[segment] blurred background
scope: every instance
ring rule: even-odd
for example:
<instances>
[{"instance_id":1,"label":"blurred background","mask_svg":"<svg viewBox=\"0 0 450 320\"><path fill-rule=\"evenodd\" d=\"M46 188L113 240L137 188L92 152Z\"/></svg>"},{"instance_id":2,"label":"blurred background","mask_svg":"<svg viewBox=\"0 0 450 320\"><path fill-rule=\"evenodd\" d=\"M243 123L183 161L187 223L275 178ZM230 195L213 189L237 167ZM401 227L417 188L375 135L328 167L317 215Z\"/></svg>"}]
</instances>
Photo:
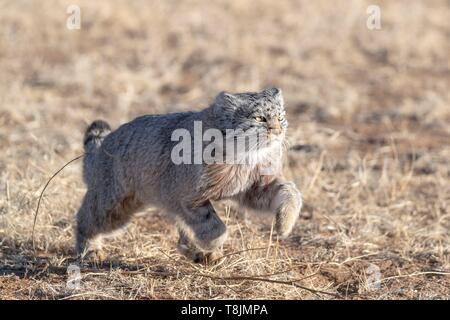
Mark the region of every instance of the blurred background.
<instances>
[{"instance_id":1,"label":"blurred background","mask_svg":"<svg viewBox=\"0 0 450 320\"><path fill-rule=\"evenodd\" d=\"M290 128L285 174L295 181L304 194L306 206L292 238L270 255L270 218L264 223L240 218L225 210L230 230L230 239L224 250L228 252L263 246L269 248L260 256L257 250L231 258L216 270L222 274L274 272L288 266L294 269L289 276L301 276L316 272L306 285L329 290L349 297L414 298L448 297L450 261L450 144L450 2L445 0L419 1L300 1L237 0L227 1L118 1L14 1L0 0L0 200L0 256L6 263L0 270L0 297L37 298L71 297L57 272L36 276L27 282L28 292L14 293L23 286L23 278L31 252L30 235L36 201L46 179L67 161L82 153L82 137L87 124L98 118L105 119L115 127L139 115L201 109L207 106L219 91L243 92L277 86L283 89ZM110 297L127 298L128 292L138 298L211 298L211 292L221 298L306 298L309 294L296 288L242 282L235 289L191 278L173 280L129 277L116 271L105 280L90 279L85 285L94 293L90 297L104 297L107 283ZM48 189L38 218L37 241L42 259L38 263L64 266L73 246L73 218L85 189L81 179L80 164L74 164L63 172ZM156 210L153 215L137 219L123 236L110 242L109 252L123 262L176 267L157 247L182 262L175 250L176 233ZM367 26L367 9L373 3L381 9L381 29L372 31ZM79 5L81 15L80 29L67 29L68 6ZM371 264L379 268L383 281L377 290L371 291L366 270ZM397 276L413 274L399 282Z\"/></svg>"}]
</instances>

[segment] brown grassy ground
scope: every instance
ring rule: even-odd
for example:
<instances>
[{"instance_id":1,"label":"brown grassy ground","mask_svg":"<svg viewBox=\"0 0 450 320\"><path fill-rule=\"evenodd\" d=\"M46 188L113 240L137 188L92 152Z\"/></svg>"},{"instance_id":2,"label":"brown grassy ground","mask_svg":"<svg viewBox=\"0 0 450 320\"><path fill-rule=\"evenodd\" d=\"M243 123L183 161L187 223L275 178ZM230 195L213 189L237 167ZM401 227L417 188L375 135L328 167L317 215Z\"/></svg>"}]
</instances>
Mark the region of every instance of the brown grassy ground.
<instances>
[{"instance_id":1,"label":"brown grassy ground","mask_svg":"<svg viewBox=\"0 0 450 320\"><path fill-rule=\"evenodd\" d=\"M450 10L449 1L378 1L382 10L382 30L371 31L366 28L366 8L371 1L293 1L87 1L0 1L0 299L167 299L259 298L276 299L331 298L324 294L316 295L293 285L239 278L258 277L295 283L310 288L332 292L351 299L450 298L450 59ZM82 134L88 122L101 117L116 126L141 114L202 108L220 91L251 91L274 85L283 88L290 124L290 144L285 171L302 189L307 206L291 237L281 243L271 237L271 218L253 214L243 217L221 205L221 212L231 232L224 249L227 258L215 266L193 265L175 251L176 233L172 225L155 209L135 219L125 233L107 243L108 258L104 263L83 265L81 289L68 290L66 268L72 260L74 216L85 188L81 179L80 162L73 164L54 180L45 195L37 223L37 254L32 255L31 228L38 195L49 176L66 162L82 152ZM81 4L82 29L72 31L65 28L67 5L74 2ZM371 267L380 269L381 287L371 287Z\"/></svg>"}]
</instances>

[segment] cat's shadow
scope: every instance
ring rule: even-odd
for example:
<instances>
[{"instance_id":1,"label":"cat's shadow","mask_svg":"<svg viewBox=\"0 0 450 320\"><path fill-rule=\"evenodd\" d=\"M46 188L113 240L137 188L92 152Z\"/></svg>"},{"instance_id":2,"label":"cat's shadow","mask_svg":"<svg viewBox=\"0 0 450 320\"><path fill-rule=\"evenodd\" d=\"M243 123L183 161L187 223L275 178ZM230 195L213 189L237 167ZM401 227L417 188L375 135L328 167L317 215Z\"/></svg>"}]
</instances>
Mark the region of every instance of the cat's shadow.
<instances>
[{"instance_id":1,"label":"cat's shadow","mask_svg":"<svg viewBox=\"0 0 450 320\"><path fill-rule=\"evenodd\" d=\"M2 251L2 263L0 266L0 277L6 276L15 276L21 278L45 279L52 275L57 275L62 276L68 274L71 265L79 268L81 272L88 272L95 273L109 271L116 269L122 270L126 272L138 272L141 270L148 270L150 265L152 266L152 272L164 272L157 263L149 263L149 261L128 263L124 260L122 256L108 256L104 261L97 261L89 259L85 259L81 260L74 255L73 248L67 247L51 247L44 250L33 250L32 242L24 243L20 246L3 246Z\"/></svg>"}]
</instances>

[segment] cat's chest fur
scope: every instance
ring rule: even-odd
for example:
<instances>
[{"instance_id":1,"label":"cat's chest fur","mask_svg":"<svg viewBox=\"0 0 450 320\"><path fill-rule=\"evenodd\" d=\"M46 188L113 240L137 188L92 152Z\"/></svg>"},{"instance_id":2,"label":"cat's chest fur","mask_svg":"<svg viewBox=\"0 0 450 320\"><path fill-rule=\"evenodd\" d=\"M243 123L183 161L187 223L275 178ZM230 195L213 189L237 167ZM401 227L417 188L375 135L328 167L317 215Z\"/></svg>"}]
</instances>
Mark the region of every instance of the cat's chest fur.
<instances>
[{"instance_id":1,"label":"cat's chest fur","mask_svg":"<svg viewBox=\"0 0 450 320\"><path fill-rule=\"evenodd\" d=\"M193 202L193 204L199 206L207 200L219 200L229 198L247 190L255 184L269 184L273 177L268 175L263 175L264 169L266 169L269 164L268 159L259 157L257 162L253 162L242 164L210 164L205 166L197 196Z\"/></svg>"}]
</instances>

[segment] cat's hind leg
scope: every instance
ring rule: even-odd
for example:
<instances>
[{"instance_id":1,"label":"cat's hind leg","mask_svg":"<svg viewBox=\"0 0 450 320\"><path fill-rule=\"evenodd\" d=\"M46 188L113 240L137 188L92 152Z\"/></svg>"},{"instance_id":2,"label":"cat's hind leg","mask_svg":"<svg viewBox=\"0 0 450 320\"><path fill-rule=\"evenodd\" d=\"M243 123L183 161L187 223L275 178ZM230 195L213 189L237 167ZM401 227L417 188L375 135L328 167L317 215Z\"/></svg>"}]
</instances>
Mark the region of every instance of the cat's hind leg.
<instances>
[{"instance_id":1,"label":"cat's hind leg","mask_svg":"<svg viewBox=\"0 0 450 320\"><path fill-rule=\"evenodd\" d=\"M82 205L77 215L76 248L77 254L83 256L90 250L94 252L96 256L103 257L102 246L102 235L112 232L125 226L129 221L132 216L143 204L133 196L111 197L113 196L106 197L103 195L102 201L99 201L96 191L88 190Z\"/></svg>"},{"instance_id":2,"label":"cat's hind leg","mask_svg":"<svg viewBox=\"0 0 450 320\"><path fill-rule=\"evenodd\" d=\"M89 246L89 242L97 236L101 232L101 228L96 219L98 208L97 196L96 192L92 190L88 190L85 195L81 206L78 212L76 217L77 221L76 230L76 244L75 248L76 254L80 256L84 256L87 252Z\"/></svg>"}]
</instances>

